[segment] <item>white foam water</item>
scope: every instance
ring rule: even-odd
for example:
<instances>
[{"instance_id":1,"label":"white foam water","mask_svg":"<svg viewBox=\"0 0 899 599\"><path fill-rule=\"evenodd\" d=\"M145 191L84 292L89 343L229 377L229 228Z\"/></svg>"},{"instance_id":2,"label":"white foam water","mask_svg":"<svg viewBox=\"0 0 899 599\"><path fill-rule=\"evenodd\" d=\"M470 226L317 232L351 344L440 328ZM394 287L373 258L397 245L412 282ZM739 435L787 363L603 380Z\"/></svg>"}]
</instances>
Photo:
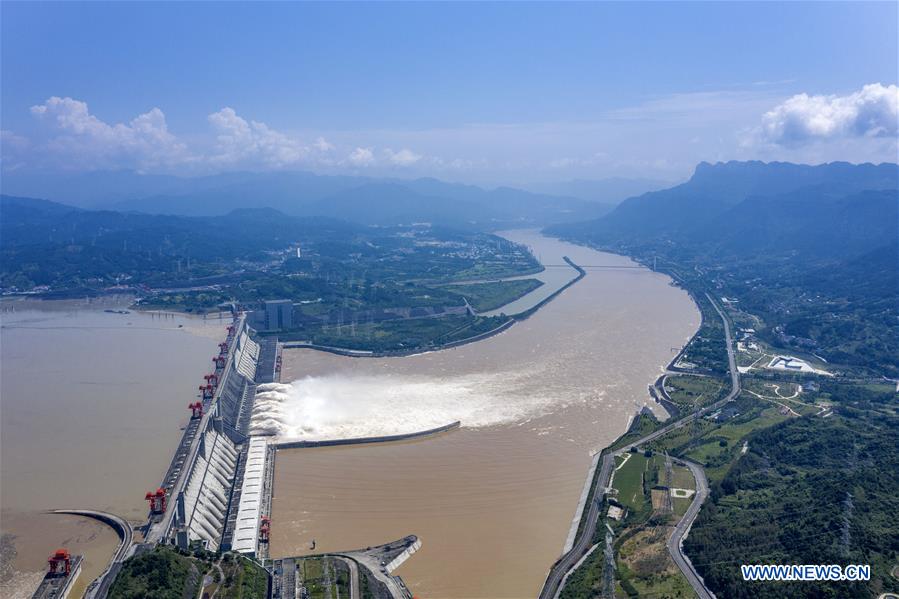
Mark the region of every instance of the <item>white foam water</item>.
<instances>
[{"instance_id":1,"label":"white foam water","mask_svg":"<svg viewBox=\"0 0 899 599\"><path fill-rule=\"evenodd\" d=\"M437 378L394 375L344 375L310 376L288 383L263 384L258 387L250 428L252 433L276 435L286 439L331 439L400 434L435 428L458 420L466 427L483 427L520 421L542 413L552 400L545 395L522 393L529 385L515 384L514 375L484 374Z\"/></svg>"}]
</instances>

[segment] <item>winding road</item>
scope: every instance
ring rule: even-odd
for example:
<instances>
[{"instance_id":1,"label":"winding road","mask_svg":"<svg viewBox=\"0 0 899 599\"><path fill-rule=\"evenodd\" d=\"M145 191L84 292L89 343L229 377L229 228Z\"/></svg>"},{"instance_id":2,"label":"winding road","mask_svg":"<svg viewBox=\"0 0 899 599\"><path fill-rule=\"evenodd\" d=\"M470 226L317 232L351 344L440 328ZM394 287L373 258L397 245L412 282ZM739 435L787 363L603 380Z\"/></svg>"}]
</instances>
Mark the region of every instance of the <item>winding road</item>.
<instances>
[{"instance_id":1,"label":"winding road","mask_svg":"<svg viewBox=\"0 0 899 599\"><path fill-rule=\"evenodd\" d=\"M603 498L609 486L615 456L627 453L632 449L649 442L690 423L695 419L715 410L737 397L741 389L730 325L726 317L714 299L706 292L707 297L721 318L724 327L729 369L732 385L731 391L722 399L665 426L615 451L603 454L601 467L595 483L590 506L573 547L552 566L539 596L540 599L554 599L559 596L566 576L590 549L600 514ZM691 470L696 482L696 491L692 503L666 543L672 558L699 597L703 599L714 599L714 595L707 587L682 549L683 540L689 531L698 514L702 504L708 495L708 483L701 466L686 460L675 460Z\"/></svg>"},{"instance_id":2,"label":"winding road","mask_svg":"<svg viewBox=\"0 0 899 599\"><path fill-rule=\"evenodd\" d=\"M696 483L696 492L690 505L685 514L676 525L674 531L667 541L667 548L674 562L688 580L700 599L715 599L715 595L705 586L704 582L695 569L688 557L684 554L682 549L683 541L699 513L701 506L707 497L709 492L707 479L701 466L691 461L672 458L674 462L687 467L693 475Z\"/></svg>"}]
</instances>

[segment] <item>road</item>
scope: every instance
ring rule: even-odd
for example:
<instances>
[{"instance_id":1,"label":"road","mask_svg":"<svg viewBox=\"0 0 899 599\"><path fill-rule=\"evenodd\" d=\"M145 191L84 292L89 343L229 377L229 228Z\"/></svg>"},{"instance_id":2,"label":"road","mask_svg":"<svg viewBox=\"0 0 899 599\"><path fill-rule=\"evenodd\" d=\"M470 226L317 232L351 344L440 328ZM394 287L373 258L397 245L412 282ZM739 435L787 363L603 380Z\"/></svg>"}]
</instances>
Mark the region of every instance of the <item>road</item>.
<instances>
[{"instance_id":1,"label":"road","mask_svg":"<svg viewBox=\"0 0 899 599\"><path fill-rule=\"evenodd\" d=\"M730 326L728 320L714 299L706 292L707 297L721 318L724 326L729 369L732 385L730 393L724 398L665 426L613 452L604 454L599 474L596 479L593 495L585 521L571 550L566 553L551 567L539 597L543 599L553 599L559 595L565 575L572 569L592 545L592 539L599 517L604 494L609 485L615 457L691 423L694 419L716 410L739 395L741 389ZM680 461L692 471L696 480L697 492L686 514L678 523L668 544L672 557L700 598L714 598L680 548L684 537L689 530L708 494L707 481L701 467L691 462ZM672 542L677 545L672 549Z\"/></svg>"},{"instance_id":2,"label":"road","mask_svg":"<svg viewBox=\"0 0 899 599\"><path fill-rule=\"evenodd\" d=\"M674 462L689 468L695 479L696 489L693 500L686 513L677 524L674 531L667 541L667 547L672 559L687 579L700 599L715 599L715 595L706 587L703 581L682 549L683 541L699 513L701 506L708 495L708 481L701 466L690 461L672 458Z\"/></svg>"},{"instance_id":3,"label":"road","mask_svg":"<svg viewBox=\"0 0 899 599\"><path fill-rule=\"evenodd\" d=\"M613 454L608 453L603 456L598 477L589 506L586 519L572 548L566 553L554 564L549 573L540 594L540 599L554 599L561 589L561 585L565 576L577 563L592 545L593 532L596 528L599 517L606 486L610 478L614 462Z\"/></svg>"},{"instance_id":4,"label":"road","mask_svg":"<svg viewBox=\"0 0 899 599\"><path fill-rule=\"evenodd\" d=\"M113 580L121 567L121 565L129 555L133 542L133 529L130 523L117 515L95 510L62 509L51 511L55 513L76 515L96 519L110 526L115 529L120 538L120 543L113 555L105 571L89 585L83 596L87 599L101 599L105 597Z\"/></svg>"},{"instance_id":5,"label":"road","mask_svg":"<svg viewBox=\"0 0 899 599\"><path fill-rule=\"evenodd\" d=\"M350 595L350 599L361 599L358 565L353 559L341 557L336 558L340 559L346 563L349 569Z\"/></svg>"}]
</instances>

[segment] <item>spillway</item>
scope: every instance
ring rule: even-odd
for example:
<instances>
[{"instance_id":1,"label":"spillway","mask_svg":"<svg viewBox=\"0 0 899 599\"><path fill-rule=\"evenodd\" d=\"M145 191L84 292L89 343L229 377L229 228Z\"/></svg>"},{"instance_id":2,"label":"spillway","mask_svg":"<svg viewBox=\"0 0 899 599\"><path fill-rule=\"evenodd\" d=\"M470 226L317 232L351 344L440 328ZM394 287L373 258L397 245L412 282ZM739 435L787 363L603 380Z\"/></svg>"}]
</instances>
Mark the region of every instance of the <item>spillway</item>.
<instances>
[{"instance_id":1,"label":"spillway","mask_svg":"<svg viewBox=\"0 0 899 599\"><path fill-rule=\"evenodd\" d=\"M223 363L216 371L217 382L211 395L203 399L203 416L190 420L162 484L168 503L161 513L150 512L146 538L147 543L171 543L186 549L198 543L209 550L234 550L255 556L259 548L259 528L262 517L268 513L272 451L266 436L251 434L250 422L257 385L273 382L278 347L276 338L260 338L247 323L244 315L235 316L220 358Z\"/></svg>"}]
</instances>

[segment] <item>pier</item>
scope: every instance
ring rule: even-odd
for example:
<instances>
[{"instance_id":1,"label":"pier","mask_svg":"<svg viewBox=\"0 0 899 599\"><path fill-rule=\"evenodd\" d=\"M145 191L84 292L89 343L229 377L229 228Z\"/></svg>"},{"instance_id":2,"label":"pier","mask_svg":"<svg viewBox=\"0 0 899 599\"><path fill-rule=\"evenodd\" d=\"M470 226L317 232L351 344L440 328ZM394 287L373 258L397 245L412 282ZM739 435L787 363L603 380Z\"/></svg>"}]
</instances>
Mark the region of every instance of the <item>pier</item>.
<instances>
[{"instance_id":1,"label":"pier","mask_svg":"<svg viewBox=\"0 0 899 599\"><path fill-rule=\"evenodd\" d=\"M32 596L32 599L66 599L70 594L75 582L80 575L83 558L79 555L70 555L65 549L59 549L48 559L49 569L37 589Z\"/></svg>"}]
</instances>

